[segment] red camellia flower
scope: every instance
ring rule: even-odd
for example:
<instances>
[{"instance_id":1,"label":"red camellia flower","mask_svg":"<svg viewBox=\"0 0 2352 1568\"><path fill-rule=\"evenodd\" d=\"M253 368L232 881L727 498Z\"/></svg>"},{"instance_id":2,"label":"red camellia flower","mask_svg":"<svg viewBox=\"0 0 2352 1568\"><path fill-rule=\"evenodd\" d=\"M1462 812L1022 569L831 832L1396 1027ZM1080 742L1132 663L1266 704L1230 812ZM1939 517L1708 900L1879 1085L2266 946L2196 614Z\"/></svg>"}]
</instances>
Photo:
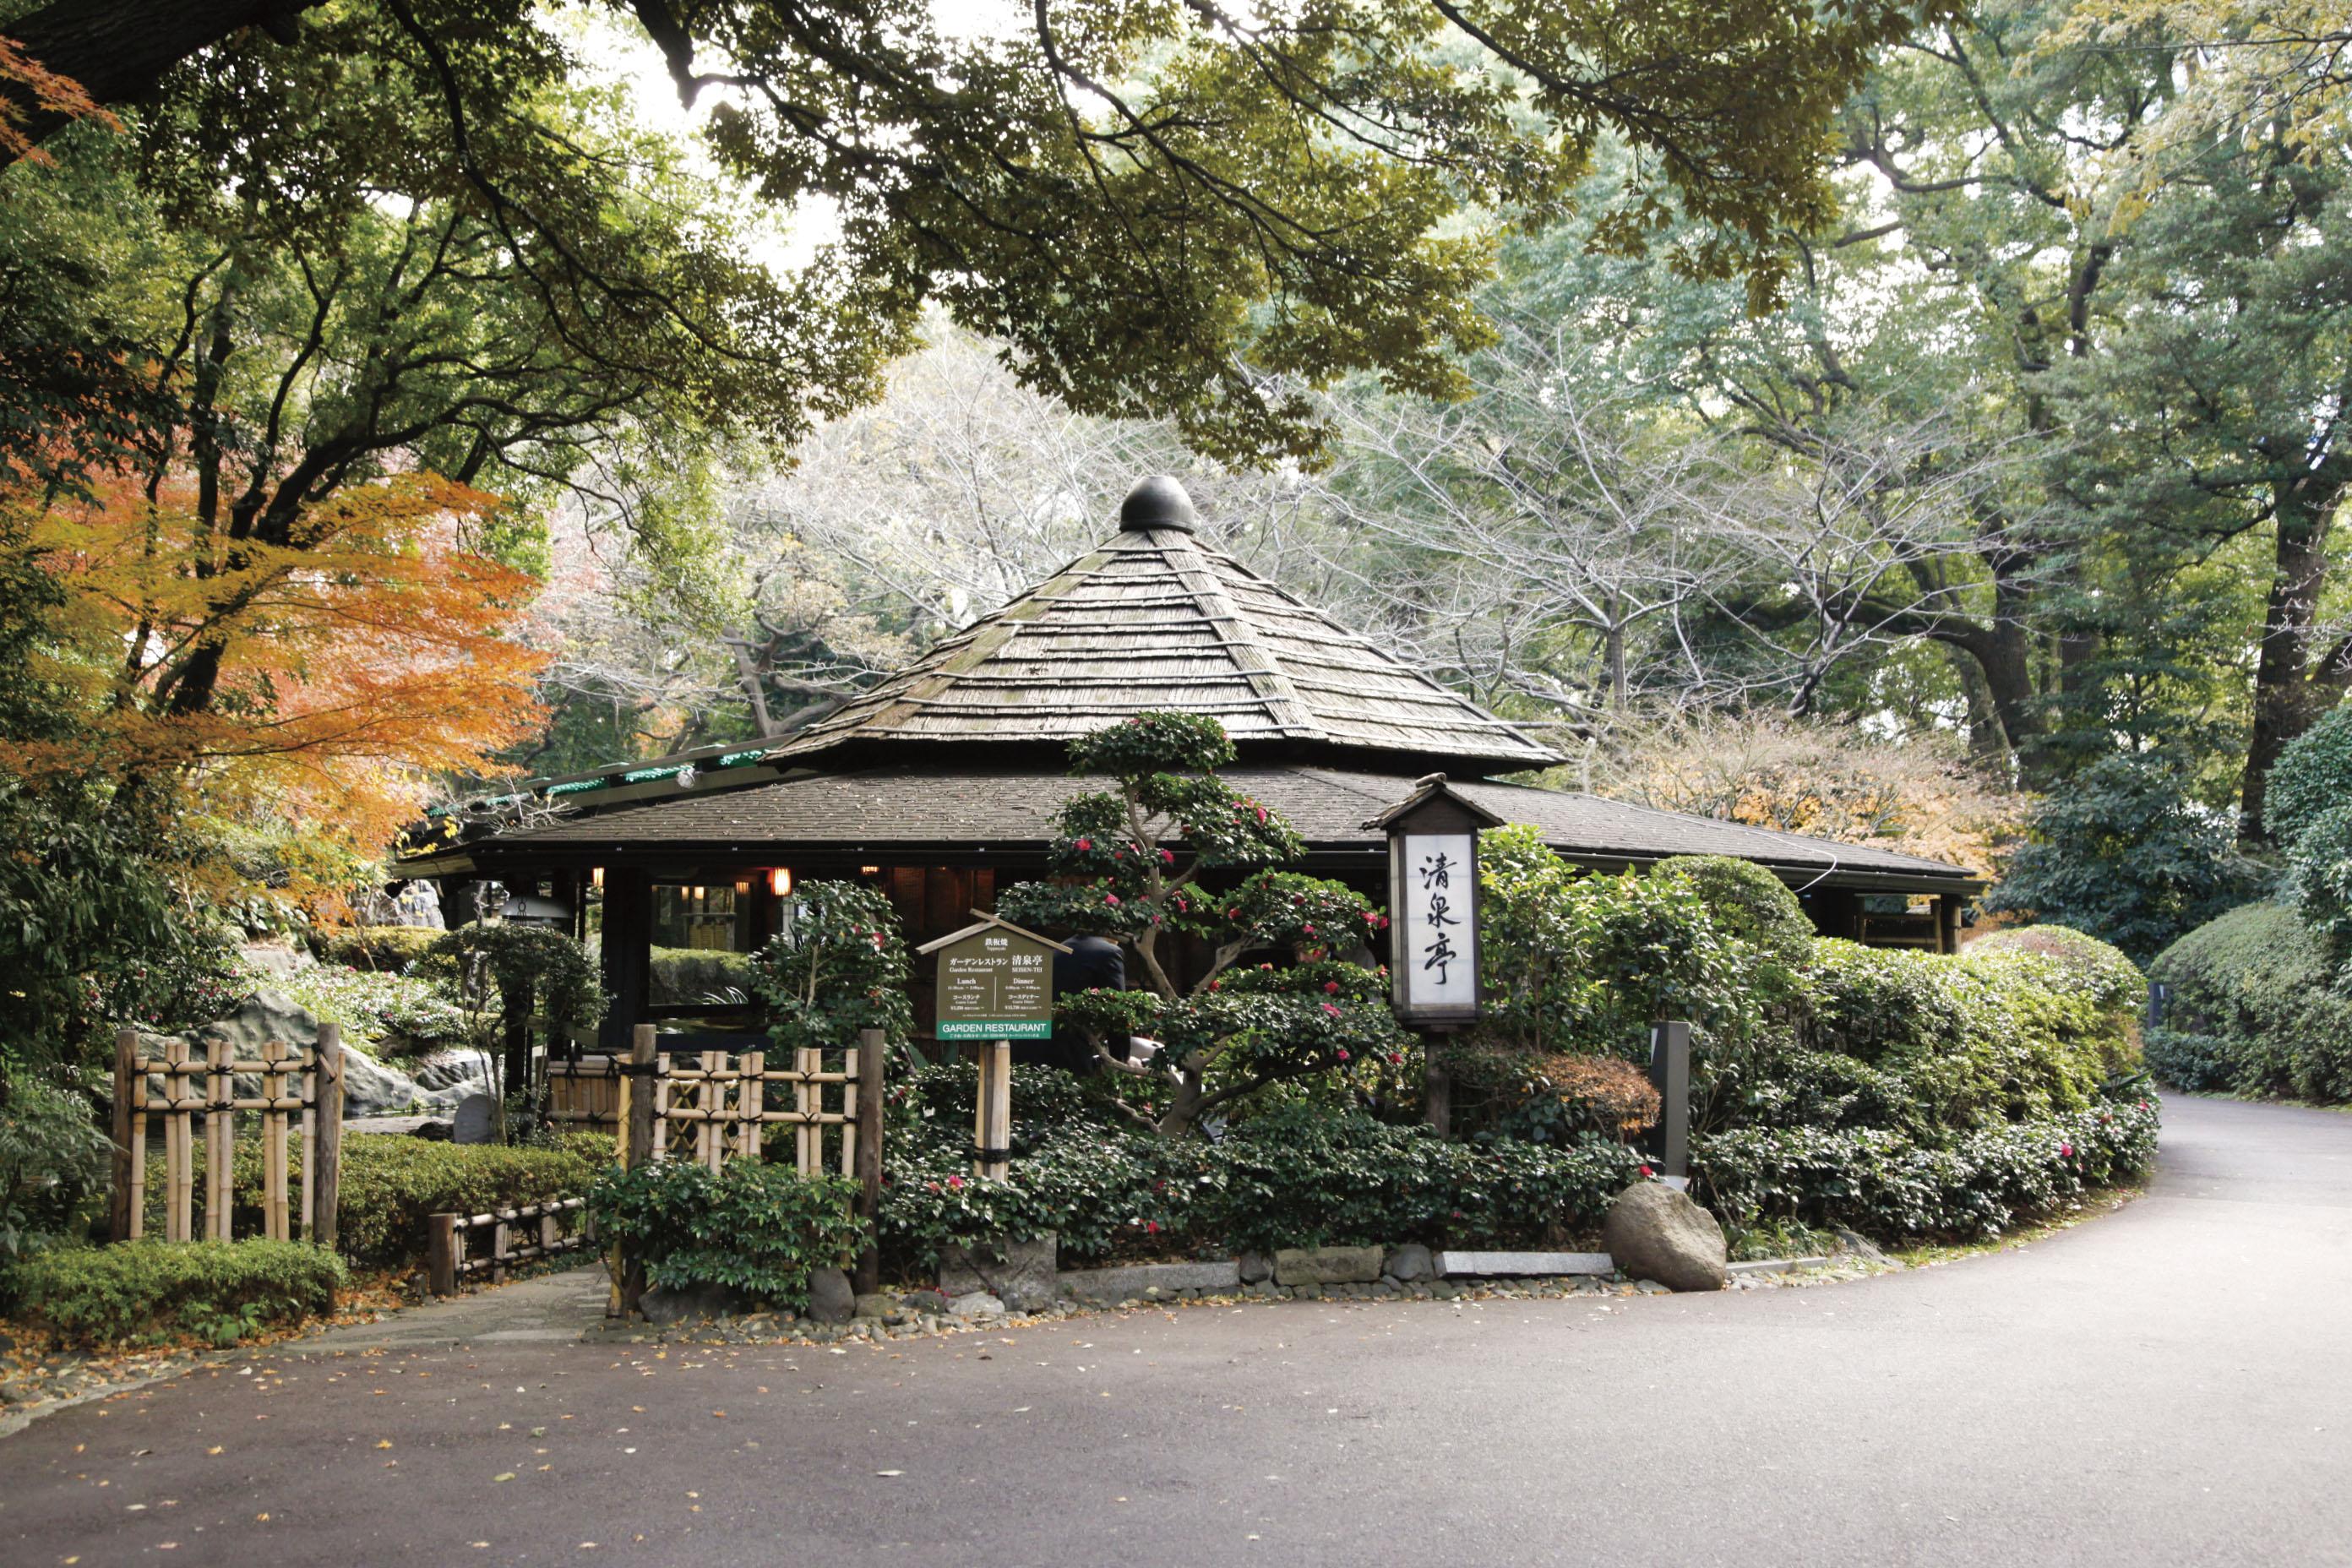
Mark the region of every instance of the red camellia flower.
<instances>
[{"instance_id":1,"label":"red camellia flower","mask_svg":"<svg viewBox=\"0 0 2352 1568\"><path fill-rule=\"evenodd\" d=\"M1093 847L1090 837L1079 837L1076 842L1075 847L1081 851L1090 851Z\"/></svg>"},{"instance_id":2,"label":"red camellia flower","mask_svg":"<svg viewBox=\"0 0 2352 1568\"><path fill-rule=\"evenodd\" d=\"M1175 861L1175 858L1171 850L1162 847L1160 852L1164 864L1172 866Z\"/></svg>"},{"instance_id":3,"label":"red camellia flower","mask_svg":"<svg viewBox=\"0 0 2352 1568\"><path fill-rule=\"evenodd\" d=\"M1255 807L1258 822L1264 825L1268 819L1268 815L1266 809L1261 805Z\"/></svg>"},{"instance_id":4,"label":"red camellia flower","mask_svg":"<svg viewBox=\"0 0 2352 1568\"><path fill-rule=\"evenodd\" d=\"M1147 1221L1145 1226L1147 1233L1156 1235L1160 1228L1156 1221Z\"/></svg>"},{"instance_id":5,"label":"red camellia flower","mask_svg":"<svg viewBox=\"0 0 2352 1568\"><path fill-rule=\"evenodd\" d=\"M1115 893L1106 893L1106 904L1117 908L1122 902Z\"/></svg>"},{"instance_id":6,"label":"red camellia flower","mask_svg":"<svg viewBox=\"0 0 2352 1568\"><path fill-rule=\"evenodd\" d=\"M1316 931L1316 927L1311 923L1305 923L1302 928L1304 933L1309 935L1315 934Z\"/></svg>"},{"instance_id":7,"label":"red camellia flower","mask_svg":"<svg viewBox=\"0 0 2352 1568\"><path fill-rule=\"evenodd\" d=\"M947 1184L950 1189L960 1189L964 1184L961 1177L958 1175L951 1175L948 1178Z\"/></svg>"},{"instance_id":8,"label":"red camellia flower","mask_svg":"<svg viewBox=\"0 0 2352 1568\"><path fill-rule=\"evenodd\" d=\"M1328 1015L1336 1017L1340 1016L1340 1009L1328 1002L1321 1005L1324 1011Z\"/></svg>"},{"instance_id":9,"label":"red camellia flower","mask_svg":"<svg viewBox=\"0 0 2352 1568\"><path fill-rule=\"evenodd\" d=\"M1339 1061L1345 1062L1350 1059L1350 1053L1343 1048L1338 1050L1336 1054Z\"/></svg>"},{"instance_id":10,"label":"red camellia flower","mask_svg":"<svg viewBox=\"0 0 2352 1568\"><path fill-rule=\"evenodd\" d=\"M1231 907L1226 912L1227 919L1238 919L1241 912L1238 907Z\"/></svg>"},{"instance_id":11,"label":"red camellia flower","mask_svg":"<svg viewBox=\"0 0 2352 1568\"><path fill-rule=\"evenodd\" d=\"M1639 1175L1644 1178L1652 1177L1654 1173L1653 1168L1644 1163L1637 1168Z\"/></svg>"},{"instance_id":12,"label":"red camellia flower","mask_svg":"<svg viewBox=\"0 0 2352 1568\"><path fill-rule=\"evenodd\" d=\"M1327 982L1323 989L1328 994L1337 994L1340 988L1339 983L1335 980Z\"/></svg>"},{"instance_id":13,"label":"red camellia flower","mask_svg":"<svg viewBox=\"0 0 2352 1568\"><path fill-rule=\"evenodd\" d=\"M1401 1066L1403 1059L1402 1053L1393 1051L1388 1054L1388 1060L1391 1066Z\"/></svg>"},{"instance_id":14,"label":"red camellia flower","mask_svg":"<svg viewBox=\"0 0 2352 1568\"><path fill-rule=\"evenodd\" d=\"M2070 1142L2062 1142L2060 1149L2061 1157L2064 1159L2072 1159L2075 1152L2074 1145Z\"/></svg>"},{"instance_id":15,"label":"red camellia flower","mask_svg":"<svg viewBox=\"0 0 2352 1568\"><path fill-rule=\"evenodd\" d=\"M940 1191L940 1185L935 1182L926 1182L926 1188L931 1193L936 1194Z\"/></svg>"},{"instance_id":16,"label":"red camellia flower","mask_svg":"<svg viewBox=\"0 0 2352 1568\"><path fill-rule=\"evenodd\" d=\"M1222 991L1222 980L1213 980L1209 983L1208 989L1213 992Z\"/></svg>"}]
</instances>

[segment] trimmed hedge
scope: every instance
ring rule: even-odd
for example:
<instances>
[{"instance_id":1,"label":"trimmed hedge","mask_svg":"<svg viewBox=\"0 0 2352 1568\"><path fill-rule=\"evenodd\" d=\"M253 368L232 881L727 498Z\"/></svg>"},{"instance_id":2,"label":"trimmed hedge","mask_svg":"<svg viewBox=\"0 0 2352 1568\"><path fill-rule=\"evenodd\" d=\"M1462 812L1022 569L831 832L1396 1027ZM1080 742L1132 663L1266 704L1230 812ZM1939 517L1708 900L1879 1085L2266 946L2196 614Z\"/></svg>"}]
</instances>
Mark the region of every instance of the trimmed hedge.
<instances>
[{"instance_id":1,"label":"trimmed hedge","mask_svg":"<svg viewBox=\"0 0 2352 1568\"><path fill-rule=\"evenodd\" d=\"M430 1215L444 1212L475 1213L562 1196L584 1196L599 1173L613 1162L614 1143L610 1133L571 1133L548 1145L459 1145L401 1134L347 1132L343 1142L338 1204L338 1251L357 1264L396 1268L422 1261ZM236 1145L233 1185L236 1227L258 1229L263 1224L261 1154L257 1140L247 1138ZM163 1229L162 1183L150 1179L145 1220L151 1236ZM289 1171L299 1171L302 1150L299 1133L289 1137ZM200 1139L194 1149L195 1176L201 1192L206 1150Z\"/></svg>"},{"instance_id":2,"label":"trimmed hedge","mask_svg":"<svg viewBox=\"0 0 2352 1568\"><path fill-rule=\"evenodd\" d=\"M2151 963L2150 976L2170 986L2166 1030L2150 1041L2150 1058L2167 1081L2185 1089L2215 1089L2335 1102L2352 1100L2352 1000L2336 988L2337 964L2327 942L2288 907L2253 903L2231 911L2182 937Z\"/></svg>"},{"instance_id":3,"label":"trimmed hedge","mask_svg":"<svg viewBox=\"0 0 2352 1568\"><path fill-rule=\"evenodd\" d=\"M320 933L312 939L315 952L322 962L357 969L403 974L445 931L436 928L389 926L363 926L336 929Z\"/></svg>"},{"instance_id":4,"label":"trimmed hedge","mask_svg":"<svg viewBox=\"0 0 2352 1568\"><path fill-rule=\"evenodd\" d=\"M844 1267L853 1259L864 1230L853 1209L858 1184L833 1173L803 1177L793 1166L737 1158L718 1173L685 1161L648 1162L630 1170L608 1165L587 1194L600 1236L623 1244L631 1258L643 1260L648 1283L673 1290L708 1285L730 1288L794 1311L806 1310L812 1276L818 1268Z\"/></svg>"},{"instance_id":5,"label":"trimmed hedge","mask_svg":"<svg viewBox=\"0 0 2352 1568\"><path fill-rule=\"evenodd\" d=\"M268 1324L294 1321L331 1310L337 1291L350 1282L344 1265L334 1254L306 1243L260 1240L176 1242L145 1239L96 1247L60 1248L22 1259L5 1270L5 1292L32 1321L60 1341L90 1344L157 1342L189 1334L224 1346L250 1336Z\"/></svg>"},{"instance_id":6,"label":"trimmed hedge","mask_svg":"<svg viewBox=\"0 0 2352 1568\"><path fill-rule=\"evenodd\" d=\"M2151 1167L2156 1150L2159 1114L2151 1100L2132 1098L2033 1121L1983 1130L1946 1147L1934 1147L1880 1129L1751 1128L1694 1142L1694 1183L1705 1203L1729 1224L1744 1230L1775 1221L1848 1226L1885 1238L1927 1236L1987 1237L2095 1187L2137 1179Z\"/></svg>"},{"instance_id":7,"label":"trimmed hedge","mask_svg":"<svg viewBox=\"0 0 2352 1568\"><path fill-rule=\"evenodd\" d=\"M753 955L721 950L656 948L651 950L648 997L651 1004L669 1005L700 1004L712 994L732 989L754 999L758 994Z\"/></svg>"},{"instance_id":8,"label":"trimmed hedge","mask_svg":"<svg viewBox=\"0 0 2352 1568\"><path fill-rule=\"evenodd\" d=\"M1461 1247L1537 1247L1595 1230L1610 1199L1638 1174L1639 1156L1621 1144L1593 1137L1555 1145L1496 1139L1453 1143L1426 1130L1307 1104L1287 1106L1231 1129L1219 1142L1173 1141L1102 1121L1085 1093L1052 1069L1020 1065L1013 1074L1018 1142L1003 1183L970 1179L968 1070L949 1067L919 1070L893 1097L901 1113L886 1140L886 1182L879 1226L886 1264L904 1273L929 1267L946 1244L1058 1234L1061 1253L1072 1261L1144 1253L1422 1241ZM963 1115L923 1117L920 1110L960 1100ZM1022 1116L1024 1100L1039 1117Z\"/></svg>"}]
</instances>

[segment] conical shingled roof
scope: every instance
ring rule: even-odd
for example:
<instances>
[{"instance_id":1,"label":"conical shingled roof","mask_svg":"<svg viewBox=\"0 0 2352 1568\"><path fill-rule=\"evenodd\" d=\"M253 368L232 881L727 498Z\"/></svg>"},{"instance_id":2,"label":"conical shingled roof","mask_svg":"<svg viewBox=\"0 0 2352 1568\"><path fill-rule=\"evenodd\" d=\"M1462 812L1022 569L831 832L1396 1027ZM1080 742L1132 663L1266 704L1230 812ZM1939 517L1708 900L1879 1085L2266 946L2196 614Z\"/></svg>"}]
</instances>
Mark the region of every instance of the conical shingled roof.
<instances>
[{"instance_id":1,"label":"conical shingled roof","mask_svg":"<svg viewBox=\"0 0 2352 1568\"><path fill-rule=\"evenodd\" d=\"M767 751L771 763L872 742L1063 742L1140 711L1175 710L1214 716L1245 752L1274 746L1307 752L1339 751L1422 757L1496 772L1547 766L1561 760L1555 752L1198 540L1190 529L1191 505L1173 480L1155 477L1136 488L1115 538L835 712Z\"/></svg>"}]
</instances>

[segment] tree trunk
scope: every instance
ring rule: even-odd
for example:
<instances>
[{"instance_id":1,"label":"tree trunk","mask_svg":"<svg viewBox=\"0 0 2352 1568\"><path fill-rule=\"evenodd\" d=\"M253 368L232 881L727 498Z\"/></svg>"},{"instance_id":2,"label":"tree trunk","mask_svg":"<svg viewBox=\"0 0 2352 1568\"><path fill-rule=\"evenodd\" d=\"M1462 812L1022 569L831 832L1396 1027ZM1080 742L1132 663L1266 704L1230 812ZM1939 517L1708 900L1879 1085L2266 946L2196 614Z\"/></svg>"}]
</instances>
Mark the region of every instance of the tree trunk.
<instances>
[{"instance_id":1,"label":"tree trunk","mask_svg":"<svg viewBox=\"0 0 2352 1568\"><path fill-rule=\"evenodd\" d=\"M2256 669L2252 727L2241 787L2239 839L2251 846L2267 841L2263 821L2268 773L2286 746L2315 721L2319 695L2309 678L2315 616L2327 581L2326 544L2335 500L2310 475L2276 490L2273 564Z\"/></svg>"},{"instance_id":2,"label":"tree trunk","mask_svg":"<svg viewBox=\"0 0 2352 1568\"><path fill-rule=\"evenodd\" d=\"M260 25L282 42L294 41L297 16L319 0L231 0L225 4L192 0L119 0L112 4L91 4L87 0L61 0L26 15L6 27L6 34L29 58L49 72L69 78L100 104L120 103L147 95L168 69L202 48L224 40L247 26ZM70 115L41 107L26 83L0 79L0 101L9 105L27 142L36 144L70 121Z\"/></svg>"}]
</instances>

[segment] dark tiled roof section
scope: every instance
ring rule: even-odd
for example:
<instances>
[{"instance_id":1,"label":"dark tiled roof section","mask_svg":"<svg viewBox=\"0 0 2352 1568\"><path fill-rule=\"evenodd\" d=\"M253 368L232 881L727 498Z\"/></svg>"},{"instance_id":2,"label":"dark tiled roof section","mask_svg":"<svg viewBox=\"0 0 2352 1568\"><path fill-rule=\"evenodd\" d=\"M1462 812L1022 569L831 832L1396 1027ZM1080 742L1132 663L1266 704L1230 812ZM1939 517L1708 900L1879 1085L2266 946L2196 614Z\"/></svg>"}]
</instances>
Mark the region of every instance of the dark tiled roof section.
<instances>
[{"instance_id":1,"label":"dark tiled roof section","mask_svg":"<svg viewBox=\"0 0 2352 1568\"><path fill-rule=\"evenodd\" d=\"M1005 848L1041 844L1050 836L1053 813L1071 795L1100 784L1045 770L914 771L894 767L792 778L733 790L709 790L648 800L487 841L476 848L499 854L565 847L763 845L835 846L967 845ZM1728 855L1776 866L1965 879L1964 869L1927 859L1577 795L1474 781L1454 787L1509 822L1536 825L1552 846L1573 858L1649 859L1685 854ZM1227 782L1285 815L1311 844L1370 847L1381 837L1362 824L1412 792L1412 776L1316 768L1244 765L1224 771Z\"/></svg>"},{"instance_id":2,"label":"dark tiled roof section","mask_svg":"<svg viewBox=\"0 0 2352 1568\"><path fill-rule=\"evenodd\" d=\"M924 658L773 748L771 759L808 758L856 742L1068 741L1142 710L1174 709L1215 716L1236 742L1322 745L1475 761L1496 772L1545 766L1559 759L1542 744L1179 529L1150 528L1122 532L1018 599L936 647Z\"/></svg>"}]
</instances>

